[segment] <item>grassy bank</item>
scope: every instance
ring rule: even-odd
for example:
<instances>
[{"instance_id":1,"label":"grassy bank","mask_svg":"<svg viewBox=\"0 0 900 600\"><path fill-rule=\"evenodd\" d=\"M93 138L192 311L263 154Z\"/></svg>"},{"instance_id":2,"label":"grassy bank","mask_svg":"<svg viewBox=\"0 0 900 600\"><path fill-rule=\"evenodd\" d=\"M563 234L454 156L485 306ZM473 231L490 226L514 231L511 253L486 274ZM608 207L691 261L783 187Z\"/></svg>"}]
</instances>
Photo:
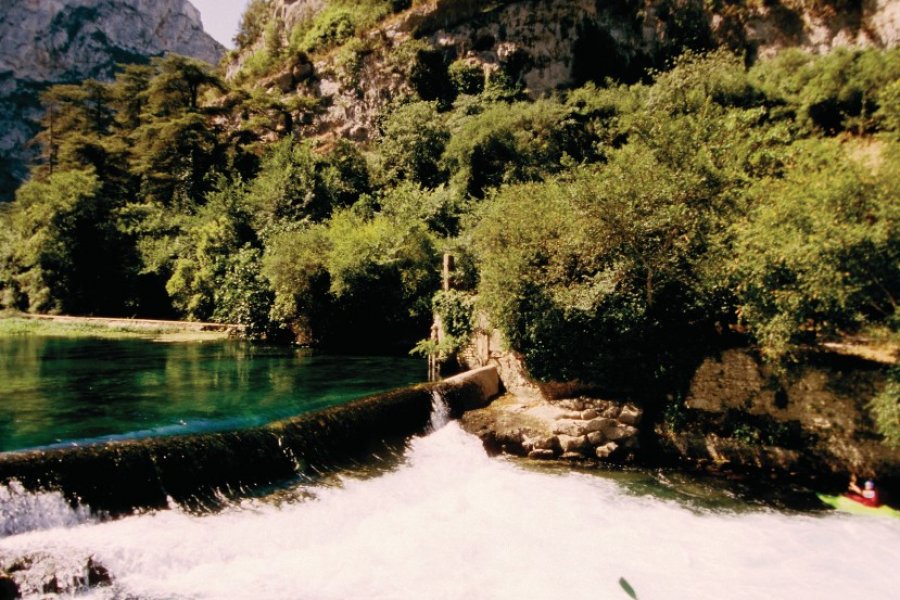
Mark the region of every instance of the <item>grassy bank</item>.
<instances>
[{"instance_id":1,"label":"grassy bank","mask_svg":"<svg viewBox=\"0 0 900 600\"><path fill-rule=\"evenodd\" d=\"M110 339L148 339L165 342L210 341L227 339L233 329L227 326L211 326L203 323L128 319L109 319L101 318L23 315L19 313L0 313L0 337L23 336L29 335L51 337L88 337Z\"/></svg>"}]
</instances>

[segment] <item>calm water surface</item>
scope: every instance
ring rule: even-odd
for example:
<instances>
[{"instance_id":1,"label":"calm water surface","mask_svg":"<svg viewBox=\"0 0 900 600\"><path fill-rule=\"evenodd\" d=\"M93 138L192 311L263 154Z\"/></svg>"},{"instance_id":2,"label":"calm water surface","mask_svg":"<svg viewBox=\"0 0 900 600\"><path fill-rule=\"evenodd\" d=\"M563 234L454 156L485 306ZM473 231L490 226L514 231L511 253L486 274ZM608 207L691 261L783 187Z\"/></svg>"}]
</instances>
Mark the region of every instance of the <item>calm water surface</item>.
<instances>
[{"instance_id":1,"label":"calm water surface","mask_svg":"<svg viewBox=\"0 0 900 600\"><path fill-rule=\"evenodd\" d=\"M257 346L235 342L161 343L144 340L111 340L26 336L0 338L0 452L85 441L237 429L342 403L362 396L422 381L426 375L424 361L404 357L352 357L314 354L304 349Z\"/></svg>"}]
</instances>

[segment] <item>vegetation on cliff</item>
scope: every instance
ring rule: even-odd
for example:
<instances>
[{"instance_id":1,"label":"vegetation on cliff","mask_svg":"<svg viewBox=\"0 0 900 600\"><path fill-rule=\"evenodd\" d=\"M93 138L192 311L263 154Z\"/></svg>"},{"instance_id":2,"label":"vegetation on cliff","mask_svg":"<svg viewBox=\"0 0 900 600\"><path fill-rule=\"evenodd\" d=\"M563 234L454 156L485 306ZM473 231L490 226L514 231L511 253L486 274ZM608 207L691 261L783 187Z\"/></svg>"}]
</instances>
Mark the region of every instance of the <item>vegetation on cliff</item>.
<instances>
[{"instance_id":1,"label":"vegetation on cliff","mask_svg":"<svg viewBox=\"0 0 900 600\"><path fill-rule=\"evenodd\" d=\"M631 381L670 382L695 355L730 331L749 335L770 358L792 360L801 346L855 333L897 339L896 301L900 294L900 180L900 51L840 50L819 57L793 50L748 68L743 57L724 51L685 54L634 84L605 79L530 101L512 63L490 73L444 56L422 40L411 40L396 56L409 90L384 110L374 144L301 139L296 126L319 108L313 99L257 89L251 84L275 64L301 64L308 53L342 52L349 43L369 43L359 32L402 5L335 2L287 34L263 18L266 2L253 2L238 43L257 50L231 82L199 63L175 56L123 70L115 81L49 89L41 159L12 205L0 208L0 285L3 307L40 312L181 317L244 324L251 335L288 337L319 345L356 349L395 341L409 346L428 331L441 251L458 255L458 293L437 299L437 309L452 312L455 333L470 331L473 297L538 378L572 378L619 387ZM896 436L895 403L878 401L883 431Z\"/></svg>"}]
</instances>

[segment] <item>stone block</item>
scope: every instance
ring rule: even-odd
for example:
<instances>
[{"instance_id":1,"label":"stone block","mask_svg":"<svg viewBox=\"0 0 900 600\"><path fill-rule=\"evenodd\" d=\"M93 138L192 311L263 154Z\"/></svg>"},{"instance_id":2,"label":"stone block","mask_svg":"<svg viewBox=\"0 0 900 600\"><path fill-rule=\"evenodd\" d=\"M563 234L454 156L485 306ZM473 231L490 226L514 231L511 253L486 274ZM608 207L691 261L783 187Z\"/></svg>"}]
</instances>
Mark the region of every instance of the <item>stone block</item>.
<instances>
[{"instance_id":1,"label":"stone block","mask_svg":"<svg viewBox=\"0 0 900 600\"><path fill-rule=\"evenodd\" d=\"M587 433L585 422L579 420L564 419L556 421L554 428L554 433L569 436L582 436Z\"/></svg>"},{"instance_id":2,"label":"stone block","mask_svg":"<svg viewBox=\"0 0 900 600\"><path fill-rule=\"evenodd\" d=\"M572 436L562 434L564 435L559 435L559 441L561 449L564 453L571 452L580 452L589 446L586 436Z\"/></svg>"},{"instance_id":3,"label":"stone block","mask_svg":"<svg viewBox=\"0 0 900 600\"><path fill-rule=\"evenodd\" d=\"M614 442L610 442L606 444L595 449L595 455L599 458L603 459L607 458L614 452L618 449L618 445Z\"/></svg>"},{"instance_id":4,"label":"stone block","mask_svg":"<svg viewBox=\"0 0 900 600\"><path fill-rule=\"evenodd\" d=\"M635 426L639 424L642 417L643 411L638 407L628 402L622 409L618 417L618 420L627 425Z\"/></svg>"}]
</instances>

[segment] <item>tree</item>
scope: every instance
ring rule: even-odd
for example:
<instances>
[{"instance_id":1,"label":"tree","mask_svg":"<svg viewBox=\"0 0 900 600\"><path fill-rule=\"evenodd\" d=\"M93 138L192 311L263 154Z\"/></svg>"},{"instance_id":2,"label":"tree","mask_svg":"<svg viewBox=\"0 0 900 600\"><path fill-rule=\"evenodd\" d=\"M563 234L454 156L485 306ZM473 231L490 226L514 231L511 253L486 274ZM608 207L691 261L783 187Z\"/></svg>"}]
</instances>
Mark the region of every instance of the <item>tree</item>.
<instances>
[{"instance_id":1,"label":"tree","mask_svg":"<svg viewBox=\"0 0 900 600\"><path fill-rule=\"evenodd\" d=\"M147 90L147 112L158 117L177 116L187 112L201 112L200 99L203 92L209 89L225 90L224 83L209 65L200 61L169 53L166 57L153 59L152 65L156 71Z\"/></svg>"},{"instance_id":2,"label":"tree","mask_svg":"<svg viewBox=\"0 0 900 600\"><path fill-rule=\"evenodd\" d=\"M111 204L101 195L101 185L95 174L89 171L70 171L53 174L44 182L30 181L19 189L11 221L23 240L15 255L18 271L16 278L20 292L26 297L28 310L36 312L53 311L80 314L121 314L125 307L130 286L130 253L115 226Z\"/></svg>"},{"instance_id":3,"label":"tree","mask_svg":"<svg viewBox=\"0 0 900 600\"><path fill-rule=\"evenodd\" d=\"M739 313L768 356L776 359L791 355L798 345L840 333L852 333L870 323L896 324L897 300L900 296L900 243L896 234L900 221L900 207L895 199L899 183L896 174L897 161L883 166L876 178L848 160L837 144L820 141L796 145L792 153L790 167L783 177L760 180L749 192L753 205L747 217L733 224L734 253L728 267L740 300Z\"/></svg>"},{"instance_id":4,"label":"tree","mask_svg":"<svg viewBox=\"0 0 900 600\"><path fill-rule=\"evenodd\" d=\"M441 165L441 159L450 135L439 114L435 103L423 102L416 102L400 106L387 116L382 126L379 147L385 179L392 184L407 179L430 189L446 181L446 173Z\"/></svg>"}]
</instances>

